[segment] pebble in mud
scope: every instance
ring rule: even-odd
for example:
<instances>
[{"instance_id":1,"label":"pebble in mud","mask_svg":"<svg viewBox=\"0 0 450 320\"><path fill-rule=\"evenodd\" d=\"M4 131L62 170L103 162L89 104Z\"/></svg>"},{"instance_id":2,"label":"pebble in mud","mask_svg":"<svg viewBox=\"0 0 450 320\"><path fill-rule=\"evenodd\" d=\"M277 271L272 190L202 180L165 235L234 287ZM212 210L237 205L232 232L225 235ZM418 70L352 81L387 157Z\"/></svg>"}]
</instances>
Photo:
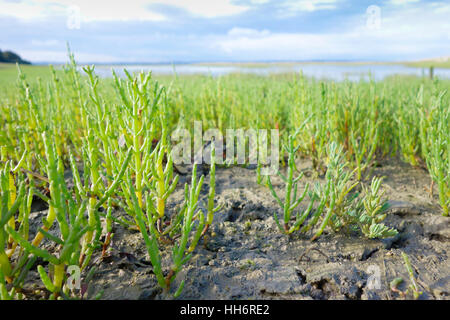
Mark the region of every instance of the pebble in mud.
<instances>
[{"instance_id":1,"label":"pebble in mud","mask_svg":"<svg viewBox=\"0 0 450 320\"><path fill-rule=\"evenodd\" d=\"M405 201L403 201L389 200L388 203L390 207L388 211L390 213L391 213L402 216L409 215L417 215L421 213L421 209L412 203Z\"/></svg>"}]
</instances>

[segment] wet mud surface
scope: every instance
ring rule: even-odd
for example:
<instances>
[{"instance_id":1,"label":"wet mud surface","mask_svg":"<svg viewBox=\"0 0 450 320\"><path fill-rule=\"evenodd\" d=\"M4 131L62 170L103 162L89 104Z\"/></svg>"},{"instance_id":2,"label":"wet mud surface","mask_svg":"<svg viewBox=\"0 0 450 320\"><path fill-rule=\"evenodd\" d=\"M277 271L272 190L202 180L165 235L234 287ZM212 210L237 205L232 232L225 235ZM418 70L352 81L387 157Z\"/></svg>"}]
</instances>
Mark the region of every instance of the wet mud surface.
<instances>
[{"instance_id":1,"label":"wet mud surface","mask_svg":"<svg viewBox=\"0 0 450 320\"><path fill-rule=\"evenodd\" d=\"M87 288L87 297L92 297L103 289L102 299L171 299L181 280L185 279L185 287L178 299L400 299L399 295L391 291L389 283L400 276L404 281L398 288L405 291L411 282L400 252L405 252L409 257L422 294L419 299L450 299L450 219L442 216L437 201L437 190L432 196L429 191L430 179L427 172L420 168L413 168L398 161L380 163L370 174L384 177L385 196L391 203L390 213L384 223L399 230L397 237L381 240L369 240L359 236L334 233L328 230L316 241L310 242L311 234L281 235L272 216L274 212L280 213L280 209L267 188L256 183L256 171L252 168L235 167L216 169L216 200L225 207L215 215L210 236L197 247L192 258L179 274L173 284L170 296L162 291L157 284L143 239L138 231L129 230L115 223L113 242L108 252L108 257L101 259L100 253L93 257L92 263L97 269ZM168 207L168 212L175 212L183 199L183 185L189 178L189 174L182 177ZM301 184L322 180L313 174L310 161L302 159L297 167L306 173ZM273 184L278 194L283 195L284 186L280 179L274 178ZM167 270L170 266L170 247L163 254L163 265ZM32 270L28 276L32 283L39 283L37 270ZM36 219L46 212L40 211L32 214ZM299 206L303 211L307 205L306 201ZM207 194L207 186L204 186L203 199Z\"/></svg>"}]
</instances>

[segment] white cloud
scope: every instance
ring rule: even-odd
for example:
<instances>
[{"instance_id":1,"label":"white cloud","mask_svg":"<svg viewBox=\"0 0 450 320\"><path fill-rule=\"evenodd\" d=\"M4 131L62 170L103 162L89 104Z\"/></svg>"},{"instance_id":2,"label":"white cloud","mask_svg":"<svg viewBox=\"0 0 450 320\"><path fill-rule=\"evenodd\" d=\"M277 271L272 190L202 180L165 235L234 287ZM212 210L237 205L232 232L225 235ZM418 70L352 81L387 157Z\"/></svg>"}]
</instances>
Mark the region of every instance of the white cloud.
<instances>
[{"instance_id":1,"label":"white cloud","mask_svg":"<svg viewBox=\"0 0 450 320\"><path fill-rule=\"evenodd\" d=\"M12 36L8 40L8 29L2 45L14 49L26 59L34 61L67 61L64 42L68 40L76 46L78 40L85 44L83 52L75 51L80 61L101 61L106 62L156 59L154 61L215 59L276 60L341 59L417 59L448 55L450 51L450 5L449 1L420 2L410 5L398 6L387 0L381 4L381 20L380 29L370 30L366 25L367 16L365 10L355 15L347 15L337 11L345 19L345 27L337 26L326 31L306 33L282 31L283 23L281 19L277 32L264 29L266 25L243 27L249 25L248 21L238 20L228 27L228 31L223 34L199 32L177 27L169 31L161 29L148 36L139 31L125 35L119 35L109 30L97 35L87 35L80 40L62 32L55 34L40 35L33 33L32 26L46 24L40 21L25 26L20 37ZM104 0L91 1L83 0L18 0L13 2L4 0L0 0L0 20L2 14L15 15L24 19L36 19L65 15L69 4L79 4L84 20L164 19L164 16L153 16L152 8L149 3L162 3L163 0L138 0L127 3L115 3ZM201 1L190 1L166 0L165 4L173 5L186 10L197 16L210 17L242 13L250 9L233 1L223 0L211 1L214 5ZM292 4L297 3L297 10L319 10L320 6L324 9L339 5L338 0L295 1L287 0ZM264 2L268 0L247 0L248 5ZM283 2L276 0L276 8L280 9ZM87 52L108 53L107 55L91 54ZM317 21L323 31L324 21ZM304 4L308 2L314 2L313 7ZM97 40L103 36L101 44ZM120 57L111 56L116 54Z\"/></svg>"},{"instance_id":2,"label":"white cloud","mask_svg":"<svg viewBox=\"0 0 450 320\"><path fill-rule=\"evenodd\" d=\"M162 15L151 11L146 8L148 1L142 0L137 0L124 2L103 0L60 0L56 1L48 0L27 0L16 2L7 2L4 0L0 0L0 15L10 16L24 20L32 20L43 19L55 16L62 16L64 17L68 15L68 8L75 6L79 7L82 21L109 21L132 20L144 20L161 21L167 19Z\"/></svg>"},{"instance_id":3,"label":"white cloud","mask_svg":"<svg viewBox=\"0 0 450 320\"><path fill-rule=\"evenodd\" d=\"M123 1L97 0L94 1L90 0L59 0L61 4L64 3L68 6L75 5L79 7L81 15L86 21L116 21L139 20L158 21L162 21L167 19L164 15L153 12L146 7L148 1L143 0Z\"/></svg>"},{"instance_id":4,"label":"white cloud","mask_svg":"<svg viewBox=\"0 0 450 320\"><path fill-rule=\"evenodd\" d=\"M420 1L421 0L391 0L387 3L394 5L403 5L411 3L416 3Z\"/></svg>"},{"instance_id":5,"label":"white cloud","mask_svg":"<svg viewBox=\"0 0 450 320\"><path fill-rule=\"evenodd\" d=\"M438 14L450 14L450 3L445 3L441 2L439 3L432 3L431 6L433 7L433 11ZM450 35L450 31L449 29L449 33Z\"/></svg>"},{"instance_id":6,"label":"white cloud","mask_svg":"<svg viewBox=\"0 0 450 320\"><path fill-rule=\"evenodd\" d=\"M68 60L67 52L65 48L59 51L55 50L17 50L19 55L26 60L28 59L34 62L43 62L62 63L66 63ZM105 54L96 54L76 51L76 56L77 62L82 63L98 62L107 63L111 63L122 60L119 57Z\"/></svg>"},{"instance_id":7,"label":"white cloud","mask_svg":"<svg viewBox=\"0 0 450 320\"><path fill-rule=\"evenodd\" d=\"M24 20L37 19L44 18L48 11L45 7L38 3L30 1L19 1L15 2L0 0L0 15L10 16Z\"/></svg>"},{"instance_id":8,"label":"white cloud","mask_svg":"<svg viewBox=\"0 0 450 320\"><path fill-rule=\"evenodd\" d=\"M250 3L255 4L264 4L269 2L272 0L250 0Z\"/></svg>"},{"instance_id":9,"label":"white cloud","mask_svg":"<svg viewBox=\"0 0 450 320\"><path fill-rule=\"evenodd\" d=\"M319 10L328 10L335 9L339 0L289 0L282 4L283 9L287 9L289 11L284 13L288 15L297 12L302 11L311 12Z\"/></svg>"},{"instance_id":10,"label":"white cloud","mask_svg":"<svg viewBox=\"0 0 450 320\"><path fill-rule=\"evenodd\" d=\"M261 37L269 35L270 33L269 31L265 29L261 31L255 29L235 27L228 31L228 35L234 37Z\"/></svg>"},{"instance_id":11,"label":"white cloud","mask_svg":"<svg viewBox=\"0 0 450 320\"><path fill-rule=\"evenodd\" d=\"M151 4L161 4L174 6L188 11L196 15L210 18L238 14L248 10L249 6L235 5L229 0L192 0L188 1L180 0L144 0L122 1L98 0L26 0L13 2L5 0L0 0L0 15L12 16L24 20L29 20L44 19L51 16L67 16L67 9L72 6L77 6L80 10L82 20L87 21L118 21L137 20L162 21L168 19L163 15L156 12L152 12L150 8Z\"/></svg>"},{"instance_id":12,"label":"white cloud","mask_svg":"<svg viewBox=\"0 0 450 320\"><path fill-rule=\"evenodd\" d=\"M303 33L281 33L271 34L265 37L255 38L245 38L225 39L217 41L216 45L225 53L235 57L249 57L253 60L264 60L268 59L287 60L307 60L336 58L339 59L351 59L365 57L407 56L413 54L422 54L431 48L418 47L414 42L408 41L392 41L391 39L380 42L383 37L379 35L373 35L365 38L361 33L355 32L349 32L347 33L313 34Z\"/></svg>"},{"instance_id":13,"label":"white cloud","mask_svg":"<svg viewBox=\"0 0 450 320\"><path fill-rule=\"evenodd\" d=\"M238 14L246 11L250 8L247 6L233 4L233 1L229 0L165 0L154 0L150 2L175 6L186 10L194 14L210 18L221 16L225 16ZM257 1L259 0L252 0Z\"/></svg>"},{"instance_id":14,"label":"white cloud","mask_svg":"<svg viewBox=\"0 0 450 320\"><path fill-rule=\"evenodd\" d=\"M363 18L364 14L352 18L354 24L353 28L333 32L317 34L313 33L273 33L235 28L229 31L227 35L216 41L215 46L231 57L245 57L252 60L266 59L295 60L327 59L359 59L363 57L370 57L370 59L385 59L390 56L396 59L414 59L438 56L450 52L449 32L450 24L446 11L450 6L442 4L439 8L439 13L430 9L434 6L410 7L401 10L383 9L380 30L374 30L368 29Z\"/></svg>"},{"instance_id":15,"label":"white cloud","mask_svg":"<svg viewBox=\"0 0 450 320\"><path fill-rule=\"evenodd\" d=\"M236 56L249 56L257 59L272 59L276 56L276 59L311 59L327 50L326 48L335 47L339 41L337 35L322 35L293 33L275 33L260 37L255 37L251 38L247 36L235 37L230 37L218 41L216 45L226 53Z\"/></svg>"}]
</instances>

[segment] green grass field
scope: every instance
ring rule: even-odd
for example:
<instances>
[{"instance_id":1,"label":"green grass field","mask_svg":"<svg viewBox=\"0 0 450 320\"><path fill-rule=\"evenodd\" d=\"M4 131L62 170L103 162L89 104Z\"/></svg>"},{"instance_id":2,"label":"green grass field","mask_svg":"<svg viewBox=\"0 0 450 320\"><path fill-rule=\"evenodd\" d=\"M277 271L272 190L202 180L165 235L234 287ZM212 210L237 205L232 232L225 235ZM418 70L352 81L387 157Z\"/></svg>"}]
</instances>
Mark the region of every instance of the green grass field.
<instances>
[{"instance_id":1,"label":"green grass field","mask_svg":"<svg viewBox=\"0 0 450 320\"><path fill-rule=\"evenodd\" d=\"M405 65L413 67L424 68L428 68L432 67L437 68L450 68L450 59L448 59L446 60L441 61L437 60L426 60L422 61L412 62L405 63Z\"/></svg>"},{"instance_id":2,"label":"green grass field","mask_svg":"<svg viewBox=\"0 0 450 320\"><path fill-rule=\"evenodd\" d=\"M438 188L442 214L448 216L450 201L450 80L395 76L378 82L328 82L305 78L301 73L264 76L234 74L217 78L205 76L154 77L149 74L130 74L124 78L97 78L94 69L79 70L72 60L66 67L54 69L46 66L23 66L19 74L14 66L0 65L0 142L1 152L0 173L2 209L0 223L0 292L3 299L26 298L22 290L28 271L38 258L48 262L48 267L38 266L41 281L52 298L68 297L72 294L67 284L66 267L75 265L84 270L90 267L92 255L108 248L113 224L120 224L141 231L159 285L167 291L208 229L218 208L214 204L215 187L214 180L215 164L211 164L209 177L193 177L187 182L184 201L178 215L167 217L167 203L178 182L173 166L171 134L176 128L185 128L192 133L194 121L201 121L204 129L216 128L223 132L229 128L279 129L281 141L290 160L280 162L290 168L289 175L283 178L293 199L279 202L284 210L284 225L279 224L282 233L297 232L308 216L298 217L291 229L288 225L294 206L302 200L297 196L295 159L302 156L311 159L318 176L325 174L329 185L312 190L310 196L322 203L306 229L315 231L315 239L327 228L334 230L357 225L369 238L391 236L392 231L381 229L384 209L378 195L377 179L371 184L371 190L361 189L364 196L358 206L352 207L357 193L350 197L353 185L369 179L368 172L379 160L398 157L412 166L425 167ZM37 234L30 234L29 217L34 200L44 202L48 209ZM208 212L199 211L197 204L204 181L208 181ZM161 256L168 243L172 246L171 265L164 270ZM55 243L53 252L42 244L46 241ZM183 283L173 292L176 297L183 289ZM126 217L115 215L117 209L126 212ZM66 181L66 172L71 172L72 183Z\"/></svg>"}]
</instances>

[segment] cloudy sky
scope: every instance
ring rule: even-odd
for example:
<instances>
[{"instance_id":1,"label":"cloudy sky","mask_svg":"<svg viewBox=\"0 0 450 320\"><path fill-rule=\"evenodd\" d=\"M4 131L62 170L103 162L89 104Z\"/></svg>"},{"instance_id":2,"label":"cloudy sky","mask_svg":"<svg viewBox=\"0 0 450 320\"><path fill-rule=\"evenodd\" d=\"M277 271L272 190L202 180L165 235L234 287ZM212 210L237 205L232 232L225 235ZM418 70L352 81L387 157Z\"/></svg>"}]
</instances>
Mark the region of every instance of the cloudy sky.
<instances>
[{"instance_id":1,"label":"cloudy sky","mask_svg":"<svg viewBox=\"0 0 450 320\"><path fill-rule=\"evenodd\" d=\"M96 0L0 0L0 49L17 51L23 58L36 62L66 62L66 43L69 42L79 62L181 62L204 61L351 60L413 60L450 55L450 1L398 0L209 0L132 0L122 1Z\"/></svg>"}]
</instances>

